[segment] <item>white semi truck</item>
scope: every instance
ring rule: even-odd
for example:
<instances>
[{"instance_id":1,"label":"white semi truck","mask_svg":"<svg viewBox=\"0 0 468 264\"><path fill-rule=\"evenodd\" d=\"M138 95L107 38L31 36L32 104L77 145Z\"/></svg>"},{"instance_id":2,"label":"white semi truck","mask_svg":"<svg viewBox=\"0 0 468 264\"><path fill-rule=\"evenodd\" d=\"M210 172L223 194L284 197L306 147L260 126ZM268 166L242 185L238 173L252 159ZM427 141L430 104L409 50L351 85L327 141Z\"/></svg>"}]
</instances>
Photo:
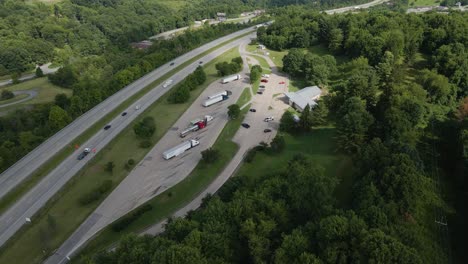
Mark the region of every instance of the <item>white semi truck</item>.
<instances>
[{"instance_id":1,"label":"white semi truck","mask_svg":"<svg viewBox=\"0 0 468 264\"><path fill-rule=\"evenodd\" d=\"M186 141L168 150L163 153L163 158L167 160L168 160L179 155L192 148L198 145L199 145L199 141L192 139L188 141Z\"/></svg>"},{"instance_id":2,"label":"white semi truck","mask_svg":"<svg viewBox=\"0 0 468 264\"><path fill-rule=\"evenodd\" d=\"M234 75L227 77L223 79L222 78L222 82L223 84L228 83L232 81L238 80L241 79L241 75L237 74L235 75Z\"/></svg>"},{"instance_id":3,"label":"white semi truck","mask_svg":"<svg viewBox=\"0 0 468 264\"><path fill-rule=\"evenodd\" d=\"M183 138L188 134L192 132L197 131L204 128L208 125L208 123L214 119L212 116L207 115L203 118L205 119L197 119L190 122L190 126L186 129L184 130L180 133L180 137Z\"/></svg>"},{"instance_id":4,"label":"white semi truck","mask_svg":"<svg viewBox=\"0 0 468 264\"><path fill-rule=\"evenodd\" d=\"M220 96L227 95L231 95L227 93L229 92L227 90L210 96L208 96L208 99L212 99Z\"/></svg>"},{"instance_id":5,"label":"white semi truck","mask_svg":"<svg viewBox=\"0 0 468 264\"><path fill-rule=\"evenodd\" d=\"M204 107L208 107L219 102L223 101L228 99L229 97L225 95L221 96L220 96L210 99L206 100L203 104Z\"/></svg>"}]
</instances>

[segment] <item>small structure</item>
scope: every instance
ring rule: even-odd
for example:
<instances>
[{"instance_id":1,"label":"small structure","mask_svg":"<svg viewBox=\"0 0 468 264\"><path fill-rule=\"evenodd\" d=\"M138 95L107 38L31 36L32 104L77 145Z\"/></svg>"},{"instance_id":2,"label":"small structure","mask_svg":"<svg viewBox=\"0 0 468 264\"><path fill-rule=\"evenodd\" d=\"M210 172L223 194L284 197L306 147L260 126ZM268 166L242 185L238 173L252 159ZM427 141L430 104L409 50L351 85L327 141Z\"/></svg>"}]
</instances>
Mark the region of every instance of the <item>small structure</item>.
<instances>
[{"instance_id":1,"label":"small structure","mask_svg":"<svg viewBox=\"0 0 468 264\"><path fill-rule=\"evenodd\" d=\"M299 112L302 112L304 108L308 105L312 108L314 108L316 104L317 105L316 101L320 98L322 91L318 86L310 86L312 87L307 87L300 90L296 92L290 92L284 93L285 95L288 99L288 104L290 105Z\"/></svg>"},{"instance_id":2,"label":"small structure","mask_svg":"<svg viewBox=\"0 0 468 264\"><path fill-rule=\"evenodd\" d=\"M221 22L225 21L227 20L226 13L222 13L218 12L217 15L217 20Z\"/></svg>"},{"instance_id":3,"label":"small structure","mask_svg":"<svg viewBox=\"0 0 468 264\"><path fill-rule=\"evenodd\" d=\"M266 12L264 11L266 10L254 10L254 12L253 12L255 16L258 16Z\"/></svg>"},{"instance_id":4,"label":"small structure","mask_svg":"<svg viewBox=\"0 0 468 264\"><path fill-rule=\"evenodd\" d=\"M149 48L153 43L152 42L148 40L146 40L139 42L135 43L131 43L131 46L134 48L142 50Z\"/></svg>"},{"instance_id":5,"label":"small structure","mask_svg":"<svg viewBox=\"0 0 468 264\"><path fill-rule=\"evenodd\" d=\"M260 49L264 50L265 49L267 48L263 45L261 44L259 44L257 48Z\"/></svg>"}]
</instances>

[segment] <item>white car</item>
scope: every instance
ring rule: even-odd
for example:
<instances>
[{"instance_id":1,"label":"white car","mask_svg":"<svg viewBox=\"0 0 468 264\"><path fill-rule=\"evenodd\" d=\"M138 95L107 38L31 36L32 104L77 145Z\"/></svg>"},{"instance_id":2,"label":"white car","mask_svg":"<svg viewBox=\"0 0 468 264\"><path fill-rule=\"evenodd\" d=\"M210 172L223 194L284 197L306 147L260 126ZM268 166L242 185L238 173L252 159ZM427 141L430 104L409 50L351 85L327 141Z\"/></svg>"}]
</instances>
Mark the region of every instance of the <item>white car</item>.
<instances>
[{"instance_id":1,"label":"white car","mask_svg":"<svg viewBox=\"0 0 468 264\"><path fill-rule=\"evenodd\" d=\"M163 88L165 88L172 84L173 82L173 80L168 80L163 84Z\"/></svg>"},{"instance_id":2,"label":"white car","mask_svg":"<svg viewBox=\"0 0 468 264\"><path fill-rule=\"evenodd\" d=\"M262 74L262 77L267 78L271 77L270 76L269 74Z\"/></svg>"},{"instance_id":3,"label":"white car","mask_svg":"<svg viewBox=\"0 0 468 264\"><path fill-rule=\"evenodd\" d=\"M274 120L274 118L272 117L268 117L264 119L265 122L269 122Z\"/></svg>"}]
</instances>

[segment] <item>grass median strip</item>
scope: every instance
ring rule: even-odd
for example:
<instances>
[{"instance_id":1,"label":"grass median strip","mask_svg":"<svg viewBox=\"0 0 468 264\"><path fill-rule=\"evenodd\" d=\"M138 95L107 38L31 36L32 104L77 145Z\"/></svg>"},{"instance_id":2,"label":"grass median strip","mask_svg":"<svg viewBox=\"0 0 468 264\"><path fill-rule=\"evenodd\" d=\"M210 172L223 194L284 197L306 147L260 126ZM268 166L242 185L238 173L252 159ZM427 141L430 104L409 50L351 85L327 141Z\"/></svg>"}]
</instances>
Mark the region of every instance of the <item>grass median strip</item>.
<instances>
[{"instance_id":1,"label":"grass median strip","mask_svg":"<svg viewBox=\"0 0 468 264\"><path fill-rule=\"evenodd\" d=\"M229 60L240 55L235 47L204 66L208 77L206 83L192 92L189 102L182 104L168 104L167 99L170 92L163 96L141 115L93 158L83 170L79 173L33 217L33 223L22 228L0 251L0 263L38 263L46 257L51 251L59 246L99 204L104 197L85 206L81 206L78 201L82 195L107 180L112 180L114 188L128 173L124 165L132 158L136 164L143 158L150 149L143 149L139 147L139 141L135 136L132 128L134 123L139 121L146 116L152 116L156 121L157 130L152 139L153 143L157 142L192 103L209 83L217 79L215 65L219 61ZM124 109L119 107L84 134L79 137L83 142L97 130L102 128L113 116L120 114ZM106 172L103 168L111 161L116 165L112 173ZM153 86L171 76L168 74L150 86ZM134 100L126 101L128 107ZM71 151L67 148L61 152ZM54 164L49 163L51 170ZM61 162L56 160L55 165Z\"/></svg>"},{"instance_id":2,"label":"grass median strip","mask_svg":"<svg viewBox=\"0 0 468 264\"><path fill-rule=\"evenodd\" d=\"M203 191L223 170L238 150L238 145L231 141L240 126L243 119L249 108L248 106L241 111L241 115L237 119L229 121L224 128L212 148L220 150L220 158L215 162L208 165L200 162L193 171L182 181L173 187L167 190L138 208L150 205L154 209L142 215L123 230L119 232L114 232L110 226L106 228L96 237L73 259L72 263L85 263L84 259L92 256L100 251L105 250L110 246L115 243L126 234L140 232L148 227L165 219L189 202Z\"/></svg>"},{"instance_id":3,"label":"grass median strip","mask_svg":"<svg viewBox=\"0 0 468 264\"><path fill-rule=\"evenodd\" d=\"M96 123L73 141L73 143L65 147L61 150L42 166L30 177L10 192L0 200L0 214L4 212L7 209L23 195L39 182L44 177L56 167L67 157L72 154L75 150L73 146L76 144L80 145L87 141L93 135L127 108L157 85L160 84L171 76L185 67L196 61L200 58L225 45L230 42L243 37L251 33L250 32L220 44L194 57L190 60L178 66L131 97ZM36 79L32 81L41 80L42 79ZM46 80L46 78L41 78Z\"/></svg>"},{"instance_id":4,"label":"grass median strip","mask_svg":"<svg viewBox=\"0 0 468 264\"><path fill-rule=\"evenodd\" d=\"M248 87L246 87L243 91L237 103L239 106L240 107L241 107L250 101L252 96L251 95L250 88Z\"/></svg>"}]
</instances>

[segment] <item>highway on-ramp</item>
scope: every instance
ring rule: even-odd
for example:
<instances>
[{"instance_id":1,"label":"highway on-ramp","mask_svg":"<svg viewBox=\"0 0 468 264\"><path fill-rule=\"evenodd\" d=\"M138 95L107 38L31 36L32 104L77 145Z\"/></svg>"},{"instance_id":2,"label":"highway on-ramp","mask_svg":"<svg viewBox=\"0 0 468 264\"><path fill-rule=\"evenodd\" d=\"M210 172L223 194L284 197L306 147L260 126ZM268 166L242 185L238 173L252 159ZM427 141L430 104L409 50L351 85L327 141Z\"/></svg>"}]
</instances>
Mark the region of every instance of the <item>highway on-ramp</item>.
<instances>
[{"instance_id":1,"label":"highway on-ramp","mask_svg":"<svg viewBox=\"0 0 468 264\"><path fill-rule=\"evenodd\" d=\"M9 168L0 174L0 199L4 196L24 180L30 176L42 165L62 149L66 146L70 145L76 137L80 135L126 100L179 65L208 50L224 42L244 34L254 29L251 27L234 33L218 39L202 46L177 58L172 61L176 64L172 66L168 63L151 72L114 94L81 116L64 128L48 139ZM4 243L0 239L0 246Z\"/></svg>"},{"instance_id":2,"label":"highway on-ramp","mask_svg":"<svg viewBox=\"0 0 468 264\"><path fill-rule=\"evenodd\" d=\"M91 159L94 154L93 152L80 161L77 160L77 156L83 149L77 151L66 159L10 208L0 217L0 245L2 245L19 229L26 223L25 219L30 218L34 221L33 215L70 179ZM183 69L171 77L173 84L165 88L161 85L157 86L126 110L127 116L118 116L109 123L113 126L108 130L102 130L97 133L82 146L89 147L98 151L101 149L134 120L137 116L159 98L173 86L179 82L198 67L199 63L196 61ZM211 46L215 46L225 41L252 31L252 28L241 31L208 44L196 53L190 53L178 58L175 62L180 64L206 50ZM233 41L214 51L200 59L205 62L210 61L236 45L250 37L249 35L238 40ZM162 72L157 71L151 76L134 82L138 84L130 85L136 90L140 90L144 87L170 70L167 65ZM115 101L123 101L132 95L126 95L119 93ZM90 116L88 120L95 122L99 120ZM107 112L112 110L102 108L101 112ZM138 111L135 108L136 104L140 106ZM82 124L88 128L91 124ZM75 129L83 129L79 125ZM132 94L136 91L128 91ZM67 139L65 134L63 140Z\"/></svg>"}]
</instances>

